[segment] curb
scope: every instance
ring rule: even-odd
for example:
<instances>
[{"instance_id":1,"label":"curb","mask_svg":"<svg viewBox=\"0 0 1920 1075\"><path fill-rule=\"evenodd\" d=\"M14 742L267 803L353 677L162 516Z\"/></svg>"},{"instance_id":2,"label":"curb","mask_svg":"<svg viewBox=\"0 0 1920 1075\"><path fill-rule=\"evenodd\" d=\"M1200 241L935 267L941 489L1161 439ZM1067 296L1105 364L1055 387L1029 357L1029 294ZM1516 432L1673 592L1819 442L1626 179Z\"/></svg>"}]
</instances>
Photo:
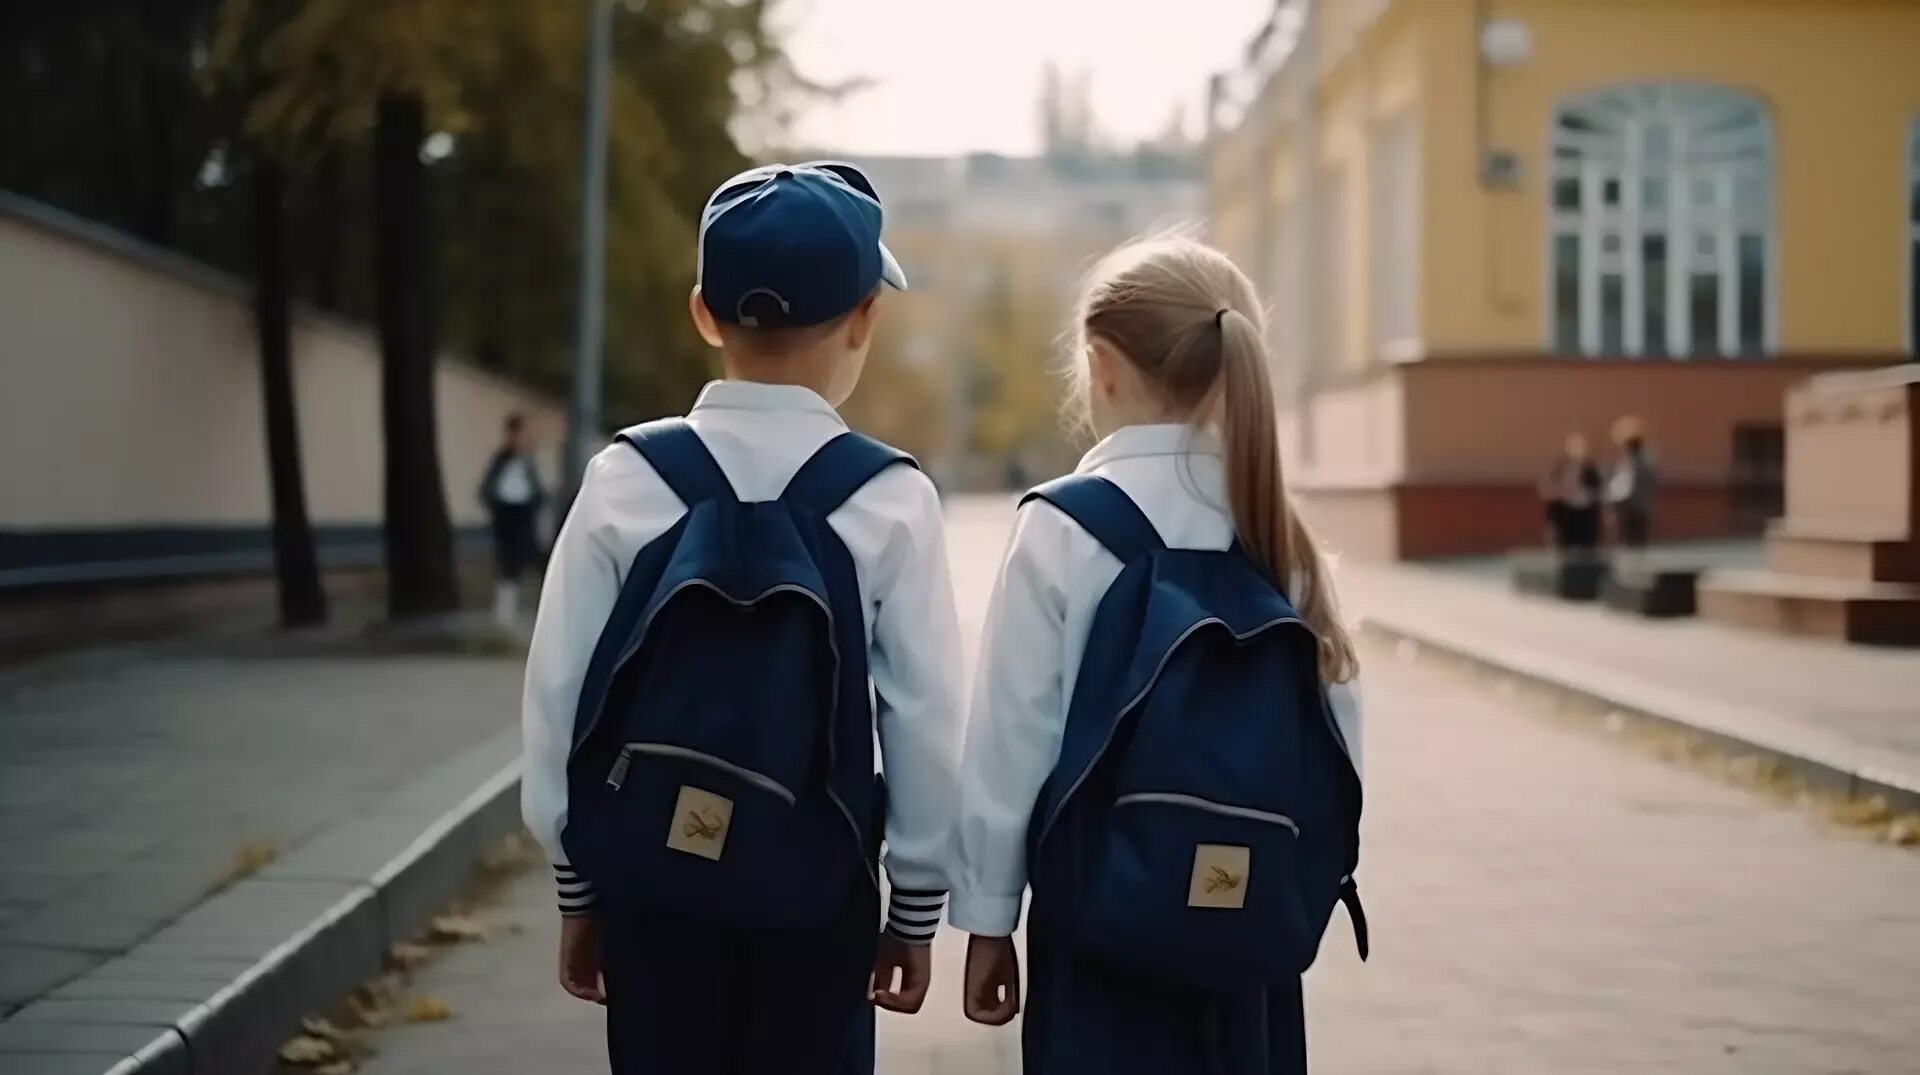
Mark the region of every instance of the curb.
<instances>
[{"instance_id":1,"label":"curb","mask_svg":"<svg viewBox=\"0 0 1920 1075\"><path fill-rule=\"evenodd\" d=\"M412 936L465 885L483 848L519 826L519 736L515 728L462 753L277 862L209 899L134 949L15 1013L52 1035L64 1035L49 1046L61 1075L221 1075L274 1069L278 1049L308 1015L324 1010L352 988L381 972L392 944ZM199 1001L163 1001L162 997L199 996Z\"/></svg>"},{"instance_id":2,"label":"curb","mask_svg":"<svg viewBox=\"0 0 1920 1075\"><path fill-rule=\"evenodd\" d=\"M1853 798L1883 797L1896 810L1920 813L1920 776L1907 775L1883 767L1850 761L1810 746L1792 744L1757 731L1714 721L1697 710L1715 709L1716 703L1701 702L1699 707L1651 703L1629 697L1634 691L1601 687L1513 655L1497 657L1468 645L1440 640L1427 631L1374 617L1365 618L1363 629L1392 641L1408 642L1487 671L1506 675L1565 696L1618 712L1634 719L1697 738L1714 750L1731 755L1755 755L1775 761L1810 788Z\"/></svg>"}]
</instances>

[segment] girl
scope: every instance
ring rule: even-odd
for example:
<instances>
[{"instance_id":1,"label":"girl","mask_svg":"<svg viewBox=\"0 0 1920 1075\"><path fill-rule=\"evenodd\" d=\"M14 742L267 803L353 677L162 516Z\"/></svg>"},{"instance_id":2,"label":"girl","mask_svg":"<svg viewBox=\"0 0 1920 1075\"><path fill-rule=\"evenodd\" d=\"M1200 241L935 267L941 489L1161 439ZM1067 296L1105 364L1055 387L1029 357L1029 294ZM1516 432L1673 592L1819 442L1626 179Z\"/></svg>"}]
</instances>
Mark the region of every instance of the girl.
<instances>
[{"instance_id":1,"label":"girl","mask_svg":"<svg viewBox=\"0 0 1920 1075\"><path fill-rule=\"evenodd\" d=\"M1258 303L1249 280L1221 253L1188 239L1142 241L1112 253L1095 268L1076 313L1076 346L1070 371L1075 406L1101 438L1075 473L1101 476L1120 488L1170 550L1227 550L1236 542L1265 578L1277 581L1316 638L1319 680L1330 687L1334 717L1350 752L1358 747L1355 651L1336 614L1333 593L1315 546L1287 499L1281 478L1274 406ZM1019 977L1012 939L1028 878L1028 838L1037 800L1061 756L1070 705L1096 610L1123 567L1121 560L1047 499L1031 499L1020 509L986 622L965 761L959 839L961 866L951 906L952 923L971 933L964 1007L974 1022L1003 1025L1020 1010ZM1061 918L1077 911L1037 888L1027 943L1033 974L1023 1036L1027 1075L1101 1075L1108 1072L1275 1073L1306 1071L1303 1018L1297 977L1279 987L1218 993L1094 970L1056 939Z\"/></svg>"}]
</instances>

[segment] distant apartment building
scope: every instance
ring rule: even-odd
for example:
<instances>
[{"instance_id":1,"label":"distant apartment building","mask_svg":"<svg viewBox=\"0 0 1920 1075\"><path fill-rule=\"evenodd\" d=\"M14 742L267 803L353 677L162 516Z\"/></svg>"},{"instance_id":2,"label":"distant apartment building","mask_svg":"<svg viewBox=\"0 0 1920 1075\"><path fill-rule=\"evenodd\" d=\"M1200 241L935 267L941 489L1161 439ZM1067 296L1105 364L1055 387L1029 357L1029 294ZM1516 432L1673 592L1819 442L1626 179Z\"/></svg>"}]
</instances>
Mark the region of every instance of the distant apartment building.
<instances>
[{"instance_id":1,"label":"distant apartment building","mask_svg":"<svg viewBox=\"0 0 1920 1075\"><path fill-rule=\"evenodd\" d=\"M1197 159L1189 146L1116 153L1054 153L1032 157L992 156L854 158L872 178L886 205L888 243L903 263L913 290L889 301L882 325L901 360L934 380L941 411L931 421L900 410L890 401L855 403L902 443L936 460L953 479L968 485L999 484L1016 457L1032 471L1058 468L1067 456L1049 393L1049 373L1079 280L1096 257L1135 235L1202 223L1204 196Z\"/></svg>"},{"instance_id":2,"label":"distant apartment building","mask_svg":"<svg viewBox=\"0 0 1920 1075\"><path fill-rule=\"evenodd\" d=\"M1920 3L1858 0L1280 0L1239 66L1214 80L1206 151L1210 234L1256 276L1274 305L1273 340L1290 415L1286 447L1293 482L1333 543L1365 557L1398 558L1485 552L1538 538L1537 478L1567 433L1581 430L1599 445L1616 416L1636 414L1650 426L1663 478L1656 523L1667 538L1749 531L1778 509L1783 390L1815 372L1906 360L1920 332Z\"/></svg>"}]
</instances>

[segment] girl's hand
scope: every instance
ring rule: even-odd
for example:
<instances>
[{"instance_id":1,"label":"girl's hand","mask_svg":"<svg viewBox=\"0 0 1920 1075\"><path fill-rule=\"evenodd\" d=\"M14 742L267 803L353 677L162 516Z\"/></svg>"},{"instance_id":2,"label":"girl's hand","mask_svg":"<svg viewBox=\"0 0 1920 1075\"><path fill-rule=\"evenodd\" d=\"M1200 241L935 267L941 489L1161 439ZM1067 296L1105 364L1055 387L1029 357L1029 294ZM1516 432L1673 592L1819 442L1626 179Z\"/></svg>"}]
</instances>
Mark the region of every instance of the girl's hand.
<instances>
[{"instance_id":1,"label":"girl's hand","mask_svg":"<svg viewBox=\"0 0 1920 1075\"><path fill-rule=\"evenodd\" d=\"M964 1011L967 1019L989 1026L1006 1025L1020 1010L1020 980L1018 955L1012 938L972 935L969 941L965 970Z\"/></svg>"},{"instance_id":2,"label":"girl's hand","mask_svg":"<svg viewBox=\"0 0 1920 1075\"><path fill-rule=\"evenodd\" d=\"M869 990L869 998L878 1008L902 1014L915 1014L920 1010L925 1000L931 980L932 956L930 944L911 944L884 933L880 939ZM895 987L896 973L900 984Z\"/></svg>"},{"instance_id":3,"label":"girl's hand","mask_svg":"<svg viewBox=\"0 0 1920 1075\"><path fill-rule=\"evenodd\" d=\"M581 1000L605 1004L605 992L601 969L600 939L596 919L590 915L563 916L559 947L558 976L562 988L569 994Z\"/></svg>"}]
</instances>

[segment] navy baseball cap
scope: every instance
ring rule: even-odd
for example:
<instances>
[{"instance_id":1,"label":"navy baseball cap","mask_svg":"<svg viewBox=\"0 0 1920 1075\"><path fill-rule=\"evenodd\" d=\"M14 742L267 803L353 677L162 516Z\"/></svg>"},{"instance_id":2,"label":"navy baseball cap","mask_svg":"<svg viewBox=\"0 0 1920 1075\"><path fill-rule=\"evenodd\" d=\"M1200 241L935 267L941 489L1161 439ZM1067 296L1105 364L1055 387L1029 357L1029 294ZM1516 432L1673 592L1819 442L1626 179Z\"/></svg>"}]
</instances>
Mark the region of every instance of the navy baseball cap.
<instances>
[{"instance_id":1,"label":"navy baseball cap","mask_svg":"<svg viewBox=\"0 0 1920 1075\"><path fill-rule=\"evenodd\" d=\"M704 206L700 223L698 276L704 302L718 320L748 327L801 327L824 323L850 312L882 281L904 291L907 287L906 275L880 238L884 214L874 186L858 168L846 163L821 161L798 164L771 164L746 171L721 184Z\"/></svg>"}]
</instances>

